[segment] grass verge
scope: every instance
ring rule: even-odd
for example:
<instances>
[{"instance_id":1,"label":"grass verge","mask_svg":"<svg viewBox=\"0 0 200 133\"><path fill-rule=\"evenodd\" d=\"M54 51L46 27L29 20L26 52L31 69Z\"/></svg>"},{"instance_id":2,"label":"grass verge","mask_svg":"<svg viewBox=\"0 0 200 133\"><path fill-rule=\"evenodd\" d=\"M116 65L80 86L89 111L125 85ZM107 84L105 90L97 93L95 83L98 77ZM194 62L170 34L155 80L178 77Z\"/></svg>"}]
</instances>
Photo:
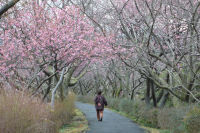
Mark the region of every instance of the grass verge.
<instances>
[{"instance_id":1,"label":"grass verge","mask_svg":"<svg viewBox=\"0 0 200 133\"><path fill-rule=\"evenodd\" d=\"M134 116L131 116L123 112L118 111L110 108L106 108L108 109L119 114L128 118L135 122L135 123L139 124L140 127L146 130L146 133L170 133L170 131L166 130L162 130L154 128L146 127L144 123L142 121L138 121Z\"/></svg>"},{"instance_id":2,"label":"grass verge","mask_svg":"<svg viewBox=\"0 0 200 133\"><path fill-rule=\"evenodd\" d=\"M65 125L61 128L59 133L85 133L85 132L88 128L88 123L84 115L80 110L76 109L75 110L75 115L72 120L70 124L67 124Z\"/></svg>"}]
</instances>

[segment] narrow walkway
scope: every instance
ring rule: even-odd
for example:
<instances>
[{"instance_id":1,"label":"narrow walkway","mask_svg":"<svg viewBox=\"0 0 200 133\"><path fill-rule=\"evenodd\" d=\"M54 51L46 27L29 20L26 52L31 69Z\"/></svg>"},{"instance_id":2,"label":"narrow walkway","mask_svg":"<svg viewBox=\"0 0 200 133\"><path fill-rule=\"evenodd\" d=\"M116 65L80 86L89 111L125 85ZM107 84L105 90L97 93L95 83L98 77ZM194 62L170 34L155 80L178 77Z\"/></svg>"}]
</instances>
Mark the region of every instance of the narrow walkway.
<instances>
[{"instance_id":1,"label":"narrow walkway","mask_svg":"<svg viewBox=\"0 0 200 133\"><path fill-rule=\"evenodd\" d=\"M138 126L138 125L134 123L129 119L116 113L111 111L107 109L104 110L104 115L103 122L98 122L96 118L96 111L93 105L89 104L82 103L78 102L76 102L76 106L85 114L87 119L89 123L89 130L85 133L145 133L145 131Z\"/></svg>"}]
</instances>

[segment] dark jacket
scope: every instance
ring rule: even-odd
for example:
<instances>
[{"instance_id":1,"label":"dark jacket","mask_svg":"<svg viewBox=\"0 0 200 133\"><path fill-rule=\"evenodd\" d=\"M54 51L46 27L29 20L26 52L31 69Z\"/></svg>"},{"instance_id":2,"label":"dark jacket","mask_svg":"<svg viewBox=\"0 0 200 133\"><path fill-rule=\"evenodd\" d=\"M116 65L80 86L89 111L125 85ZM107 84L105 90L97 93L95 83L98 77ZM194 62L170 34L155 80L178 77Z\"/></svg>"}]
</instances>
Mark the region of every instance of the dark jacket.
<instances>
[{"instance_id":1,"label":"dark jacket","mask_svg":"<svg viewBox=\"0 0 200 133\"><path fill-rule=\"evenodd\" d=\"M107 102L104 96L100 95L97 95L94 100L95 104L96 111L97 110L104 110L104 105L107 106ZM102 98L102 101L101 106L98 106L98 103L100 98Z\"/></svg>"}]
</instances>

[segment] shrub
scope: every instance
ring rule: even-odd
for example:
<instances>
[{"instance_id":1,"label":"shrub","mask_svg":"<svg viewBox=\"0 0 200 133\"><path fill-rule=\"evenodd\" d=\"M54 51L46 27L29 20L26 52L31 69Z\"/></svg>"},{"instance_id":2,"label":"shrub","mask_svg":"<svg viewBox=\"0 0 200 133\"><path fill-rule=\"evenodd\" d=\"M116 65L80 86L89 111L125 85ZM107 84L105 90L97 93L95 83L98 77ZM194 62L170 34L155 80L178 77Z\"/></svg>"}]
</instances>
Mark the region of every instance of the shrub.
<instances>
[{"instance_id":1,"label":"shrub","mask_svg":"<svg viewBox=\"0 0 200 133\"><path fill-rule=\"evenodd\" d=\"M107 98L108 106L109 107L114 109L118 111L119 111L119 104L120 100L115 98Z\"/></svg>"},{"instance_id":2,"label":"shrub","mask_svg":"<svg viewBox=\"0 0 200 133\"><path fill-rule=\"evenodd\" d=\"M157 119L158 109L154 108L152 108L152 109L147 107L143 107L143 109L142 107L139 113L138 112L139 118L139 120L144 122L142 122L142 123L147 126L152 127L158 127L157 124L158 123Z\"/></svg>"},{"instance_id":3,"label":"shrub","mask_svg":"<svg viewBox=\"0 0 200 133\"><path fill-rule=\"evenodd\" d=\"M146 113L150 115L147 116L148 121L149 120L153 127L157 127L158 129L158 109L156 108L154 108L150 110Z\"/></svg>"},{"instance_id":4,"label":"shrub","mask_svg":"<svg viewBox=\"0 0 200 133\"><path fill-rule=\"evenodd\" d=\"M170 126L169 125L171 122L170 123L171 119L170 121L171 114L170 113L170 109L166 108L164 108L160 110L158 114L158 126L162 129L169 129Z\"/></svg>"},{"instance_id":5,"label":"shrub","mask_svg":"<svg viewBox=\"0 0 200 133\"><path fill-rule=\"evenodd\" d=\"M133 106L132 110L131 115L135 116L137 120L141 117L140 114L144 109L145 111L146 106L143 102L139 101L133 101Z\"/></svg>"},{"instance_id":6,"label":"shrub","mask_svg":"<svg viewBox=\"0 0 200 133\"><path fill-rule=\"evenodd\" d=\"M187 132L190 133L200 133L200 107L195 106L195 107L192 108L187 114L184 120Z\"/></svg>"},{"instance_id":7,"label":"shrub","mask_svg":"<svg viewBox=\"0 0 200 133\"><path fill-rule=\"evenodd\" d=\"M119 102L119 111L121 111L125 113L130 114L133 110L133 101L132 101L128 99L121 99Z\"/></svg>"},{"instance_id":8,"label":"shrub","mask_svg":"<svg viewBox=\"0 0 200 133\"><path fill-rule=\"evenodd\" d=\"M79 95L78 97L77 95L77 100L85 103L89 103L93 104L94 102L94 97L90 96L85 96Z\"/></svg>"},{"instance_id":9,"label":"shrub","mask_svg":"<svg viewBox=\"0 0 200 133\"><path fill-rule=\"evenodd\" d=\"M146 106L143 102L139 101L132 101L128 99L124 98L123 99L111 98L107 98L108 103L108 107L115 109L115 110L123 112L129 115L133 116L143 124L147 125L151 127L157 127L158 121L157 119L158 109L154 109L148 108Z\"/></svg>"},{"instance_id":10,"label":"shrub","mask_svg":"<svg viewBox=\"0 0 200 133\"><path fill-rule=\"evenodd\" d=\"M186 132L184 131L185 129L183 121L184 117L188 111L190 107L188 106L184 107L170 108L165 108L160 110L158 114L158 126L162 129L170 129L172 132L177 133L182 133Z\"/></svg>"}]
</instances>

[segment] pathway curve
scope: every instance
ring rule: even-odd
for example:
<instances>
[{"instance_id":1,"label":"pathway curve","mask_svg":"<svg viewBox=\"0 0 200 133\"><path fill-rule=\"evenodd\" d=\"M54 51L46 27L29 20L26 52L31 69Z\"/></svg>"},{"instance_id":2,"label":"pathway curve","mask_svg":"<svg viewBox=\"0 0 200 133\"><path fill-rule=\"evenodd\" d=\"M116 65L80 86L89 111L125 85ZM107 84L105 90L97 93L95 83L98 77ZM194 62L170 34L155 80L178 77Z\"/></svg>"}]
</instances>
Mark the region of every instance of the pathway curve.
<instances>
[{"instance_id":1,"label":"pathway curve","mask_svg":"<svg viewBox=\"0 0 200 133\"><path fill-rule=\"evenodd\" d=\"M85 114L89 124L89 130L85 133L145 133L145 131L138 126L138 125L134 123L129 119L116 113L111 111L112 110L106 109L104 111L104 115L103 122L98 122L96 116L96 111L94 107L94 105L77 102L76 101L76 106Z\"/></svg>"}]
</instances>

